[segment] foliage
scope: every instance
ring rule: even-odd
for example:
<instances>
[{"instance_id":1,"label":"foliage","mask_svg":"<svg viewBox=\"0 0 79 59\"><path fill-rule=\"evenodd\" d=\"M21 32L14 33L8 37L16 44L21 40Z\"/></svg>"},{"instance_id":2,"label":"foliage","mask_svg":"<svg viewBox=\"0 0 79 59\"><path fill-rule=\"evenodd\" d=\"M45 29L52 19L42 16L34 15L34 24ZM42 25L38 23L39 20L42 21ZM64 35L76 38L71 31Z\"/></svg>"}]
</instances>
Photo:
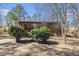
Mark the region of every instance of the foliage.
<instances>
[{"instance_id":1,"label":"foliage","mask_svg":"<svg viewBox=\"0 0 79 59\"><path fill-rule=\"evenodd\" d=\"M15 26L10 26L9 30L8 31L10 35L15 37L17 42L18 42L20 38L27 36L27 34L22 28Z\"/></svg>"},{"instance_id":2,"label":"foliage","mask_svg":"<svg viewBox=\"0 0 79 59\"><path fill-rule=\"evenodd\" d=\"M32 37L32 33L31 32L27 32L27 36L28 38Z\"/></svg>"},{"instance_id":3,"label":"foliage","mask_svg":"<svg viewBox=\"0 0 79 59\"><path fill-rule=\"evenodd\" d=\"M46 27L39 27L41 28L36 28L31 30L30 32L32 33L32 39L38 41L47 41L48 37L49 39L50 34L50 30Z\"/></svg>"},{"instance_id":4,"label":"foliage","mask_svg":"<svg viewBox=\"0 0 79 59\"><path fill-rule=\"evenodd\" d=\"M18 20L24 20L25 16L27 13L21 4L17 4L15 8L13 10L16 14L18 18Z\"/></svg>"},{"instance_id":5,"label":"foliage","mask_svg":"<svg viewBox=\"0 0 79 59\"><path fill-rule=\"evenodd\" d=\"M39 36L40 30L39 32L39 28L35 28L33 29L29 32L33 35L31 35L33 40L37 40Z\"/></svg>"},{"instance_id":6,"label":"foliage","mask_svg":"<svg viewBox=\"0 0 79 59\"><path fill-rule=\"evenodd\" d=\"M25 20L26 14L28 13L24 10L23 6L20 5L22 4L17 4L15 8L13 8L9 13L8 11L7 18L9 21L9 25L17 25L17 20Z\"/></svg>"},{"instance_id":7,"label":"foliage","mask_svg":"<svg viewBox=\"0 0 79 59\"><path fill-rule=\"evenodd\" d=\"M9 26L14 25L16 24L16 20L18 20L18 18L15 12L11 11L9 13L8 11L7 17L9 24Z\"/></svg>"},{"instance_id":8,"label":"foliage","mask_svg":"<svg viewBox=\"0 0 79 59\"><path fill-rule=\"evenodd\" d=\"M41 27L40 30L40 34L39 38L44 40L44 41L48 39L50 35L50 30L49 29L45 27Z\"/></svg>"}]
</instances>

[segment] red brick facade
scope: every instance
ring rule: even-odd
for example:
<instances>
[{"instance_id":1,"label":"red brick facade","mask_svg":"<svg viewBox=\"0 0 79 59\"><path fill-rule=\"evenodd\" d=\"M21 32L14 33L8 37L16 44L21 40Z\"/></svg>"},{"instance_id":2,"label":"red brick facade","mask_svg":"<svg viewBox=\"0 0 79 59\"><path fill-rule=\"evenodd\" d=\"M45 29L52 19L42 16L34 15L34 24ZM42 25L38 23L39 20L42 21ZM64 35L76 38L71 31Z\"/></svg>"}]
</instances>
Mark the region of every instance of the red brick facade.
<instances>
[{"instance_id":1,"label":"red brick facade","mask_svg":"<svg viewBox=\"0 0 79 59\"><path fill-rule=\"evenodd\" d=\"M53 34L57 36L61 36L61 24L58 22L39 22L27 21L28 22L23 21L19 21L19 25L23 27L26 31L30 31L32 29L36 27L46 26L50 29Z\"/></svg>"}]
</instances>

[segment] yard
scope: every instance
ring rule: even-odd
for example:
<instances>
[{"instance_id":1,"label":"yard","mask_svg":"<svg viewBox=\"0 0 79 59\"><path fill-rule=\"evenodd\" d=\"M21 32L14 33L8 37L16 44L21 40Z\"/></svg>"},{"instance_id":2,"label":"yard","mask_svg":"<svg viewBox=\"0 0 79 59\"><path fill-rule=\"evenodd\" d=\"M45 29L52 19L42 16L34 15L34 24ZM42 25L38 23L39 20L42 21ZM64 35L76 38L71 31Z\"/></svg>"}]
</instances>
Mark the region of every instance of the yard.
<instances>
[{"instance_id":1,"label":"yard","mask_svg":"<svg viewBox=\"0 0 79 59\"><path fill-rule=\"evenodd\" d=\"M38 44L38 42L34 42L32 41L28 38L23 38L21 39L21 43L14 43L16 42L12 39L14 38L6 37L0 37L0 55L3 56L8 56L6 55L11 56L56 56L54 55L58 56L56 55L61 56L67 56L72 55L70 56L77 55L75 56L79 55L79 54L78 39L74 38L69 38L68 36L67 41L67 43L66 44L62 43L63 39L62 41L62 38L57 37L59 38L52 37L46 42L48 43L43 43L39 42Z\"/></svg>"},{"instance_id":2,"label":"yard","mask_svg":"<svg viewBox=\"0 0 79 59\"><path fill-rule=\"evenodd\" d=\"M48 4L50 3L37 4L33 3L35 4L30 4L28 5L27 3L23 4L13 3L15 4L1 4L0 7L1 5L0 16L0 55L3 56L8 56L6 55L11 56L9 55L14 56L58 56L56 55L61 56L73 56L71 55L75 56L79 55L79 25L78 27L79 23L79 9L78 4L70 4L72 3L68 4L57 3L53 4L55 3ZM10 10L7 12L3 10L5 10ZM12 8L7 7L5 6L9 6ZM32 6L33 8L30 7ZM4 14L6 15L3 15Z\"/></svg>"}]
</instances>

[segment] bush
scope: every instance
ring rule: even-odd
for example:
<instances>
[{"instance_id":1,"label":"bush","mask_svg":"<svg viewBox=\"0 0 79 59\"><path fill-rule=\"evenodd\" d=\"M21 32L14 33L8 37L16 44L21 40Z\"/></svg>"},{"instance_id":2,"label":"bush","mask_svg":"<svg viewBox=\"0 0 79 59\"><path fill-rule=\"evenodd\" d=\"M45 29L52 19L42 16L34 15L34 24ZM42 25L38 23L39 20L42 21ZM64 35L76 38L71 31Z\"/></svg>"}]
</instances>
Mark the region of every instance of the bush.
<instances>
[{"instance_id":1,"label":"bush","mask_svg":"<svg viewBox=\"0 0 79 59\"><path fill-rule=\"evenodd\" d=\"M21 41L19 39L28 35L27 34L22 28L16 26L12 26L8 28L10 29L8 31L10 35L16 38L16 42L17 42Z\"/></svg>"},{"instance_id":2,"label":"bush","mask_svg":"<svg viewBox=\"0 0 79 59\"><path fill-rule=\"evenodd\" d=\"M38 41L39 33L39 31L40 33L39 28L35 28L33 29L29 32L29 36L33 39L32 40Z\"/></svg>"},{"instance_id":3,"label":"bush","mask_svg":"<svg viewBox=\"0 0 79 59\"><path fill-rule=\"evenodd\" d=\"M46 27L42 27L40 28L36 28L31 30L30 33L32 33L32 39L38 41L45 41L43 42L47 41L48 37L49 39L50 34L50 30Z\"/></svg>"},{"instance_id":4,"label":"bush","mask_svg":"<svg viewBox=\"0 0 79 59\"><path fill-rule=\"evenodd\" d=\"M40 33L39 38L44 41L45 41L49 38L50 34L50 30L49 29L45 27L41 27L40 29Z\"/></svg>"},{"instance_id":5,"label":"bush","mask_svg":"<svg viewBox=\"0 0 79 59\"><path fill-rule=\"evenodd\" d=\"M32 37L32 33L31 32L27 32L27 36L28 38Z\"/></svg>"}]
</instances>

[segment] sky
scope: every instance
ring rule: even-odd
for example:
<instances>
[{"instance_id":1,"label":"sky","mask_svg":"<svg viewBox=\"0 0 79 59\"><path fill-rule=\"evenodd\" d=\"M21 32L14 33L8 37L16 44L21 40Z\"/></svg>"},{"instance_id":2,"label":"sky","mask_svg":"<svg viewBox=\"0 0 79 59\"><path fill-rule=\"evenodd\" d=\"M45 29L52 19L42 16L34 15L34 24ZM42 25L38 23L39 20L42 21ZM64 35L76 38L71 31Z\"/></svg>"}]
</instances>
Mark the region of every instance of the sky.
<instances>
[{"instance_id":1,"label":"sky","mask_svg":"<svg viewBox=\"0 0 79 59\"><path fill-rule=\"evenodd\" d=\"M14 3L2 3L1 5L0 3L1 7L0 7L3 11L3 15L6 15L7 13L8 12L16 6L16 4ZM22 3L24 4L20 4L24 7L25 11L29 14L28 15L32 16L33 15L35 11L33 10L35 10L34 5L35 4L29 3Z\"/></svg>"}]
</instances>

